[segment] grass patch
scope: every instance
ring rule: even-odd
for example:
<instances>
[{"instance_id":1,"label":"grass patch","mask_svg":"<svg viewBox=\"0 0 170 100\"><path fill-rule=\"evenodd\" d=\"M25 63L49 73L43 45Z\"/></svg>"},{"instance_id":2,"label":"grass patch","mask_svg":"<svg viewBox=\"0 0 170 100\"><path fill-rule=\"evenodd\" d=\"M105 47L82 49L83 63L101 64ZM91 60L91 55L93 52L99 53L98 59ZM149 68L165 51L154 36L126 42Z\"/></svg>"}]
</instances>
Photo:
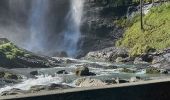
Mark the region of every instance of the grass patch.
<instances>
[{"instance_id":1,"label":"grass patch","mask_svg":"<svg viewBox=\"0 0 170 100\"><path fill-rule=\"evenodd\" d=\"M170 3L165 3L167 4L162 4L162 5L157 7L153 7L148 14L144 16L144 29L146 30L142 31L140 29L140 19L136 19L138 20L134 22L132 26L128 27L127 28L123 37L123 38L117 41L116 45L119 46L130 48L130 55L133 56L141 55L141 54L149 52L151 50L161 50L166 48L170 46Z\"/></svg>"},{"instance_id":2,"label":"grass patch","mask_svg":"<svg viewBox=\"0 0 170 100\"><path fill-rule=\"evenodd\" d=\"M29 54L25 53L24 50L19 49L19 48L12 43L10 42L2 44L0 46L0 54L5 56L6 58L11 60L16 58L18 56L29 56Z\"/></svg>"}]
</instances>

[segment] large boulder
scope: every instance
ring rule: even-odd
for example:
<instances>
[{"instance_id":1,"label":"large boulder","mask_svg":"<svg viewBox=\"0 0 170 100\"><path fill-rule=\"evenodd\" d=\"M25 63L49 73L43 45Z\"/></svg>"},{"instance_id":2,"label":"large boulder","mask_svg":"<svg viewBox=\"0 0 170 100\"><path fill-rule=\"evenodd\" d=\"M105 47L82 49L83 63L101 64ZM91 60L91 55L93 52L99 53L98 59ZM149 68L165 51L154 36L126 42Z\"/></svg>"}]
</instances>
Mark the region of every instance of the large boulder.
<instances>
[{"instance_id":1,"label":"large boulder","mask_svg":"<svg viewBox=\"0 0 170 100\"><path fill-rule=\"evenodd\" d=\"M81 67L77 67L75 71L75 74L78 76L93 76L97 74L90 72L88 67L80 66Z\"/></svg>"},{"instance_id":2,"label":"large boulder","mask_svg":"<svg viewBox=\"0 0 170 100\"><path fill-rule=\"evenodd\" d=\"M108 84L106 83L105 83L98 79L82 78L75 80L75 82L74 82L76 86L83 87L96 87L105 86Z\"/></svg>"},{"instance_id":3,"label":"large boulder","mask_svg":"<svg viewBox=\"0 0 170 100\"><path fill-rule=\"evenodd\" d=\"M108 61L115 62L115 60L119 57L125 58L128 57L128 50L124 48L123 48L109 47L111 48L107 48L102 50L91 52L90 52L83 58L86 59L95 60L104 61Z\"/></svg>"},{"instance_id":4,"label":"large boulder","mask_svg":"<svg viewBox=\"0 0 170 100\"><path fill-rule=\"evenodd\" d=\"M80 66L81 67L77 67L75 70L75 74L78 76L94 76L95 74L91 72L90 72L88 67Z\"/></svg>"},{"instance_id":5,"label":"large boulder","mask_svg":"<svg viewBox=\"0 0 170 100\"><path fill-rule=\"evenodd\" d=\"M153 55L152 65L150 66L161 69L165 69L170 70L170 48L168 48L162 51L159 51L159 52Z\"/></svg>"}]
</instances>

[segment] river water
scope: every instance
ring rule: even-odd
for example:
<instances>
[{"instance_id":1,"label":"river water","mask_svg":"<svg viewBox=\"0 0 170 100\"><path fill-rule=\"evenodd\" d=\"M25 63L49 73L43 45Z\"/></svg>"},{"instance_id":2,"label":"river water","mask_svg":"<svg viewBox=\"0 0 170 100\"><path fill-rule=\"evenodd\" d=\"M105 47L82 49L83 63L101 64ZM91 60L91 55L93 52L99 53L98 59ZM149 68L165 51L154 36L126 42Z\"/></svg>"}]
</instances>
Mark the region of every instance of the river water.
<instances>
[{"instance_id":1,"label":"river water","mask_svg":"<svg viewBox=\"0 0 170 100\"><path fill-rule=\"evenodd\" d=\"M16 88L24 90L29 90L30 88L31 87L37 85L48 85L52 83L59 84L66 84L75 87L74 81L79 78L82 78L75 75L74 72L78 65L79 66L80 66L84 64L90 64L94 65L95 64L100 65L100 67L92 67L94 66L89 67L90 72L92 72L96 74L96 76L89 76L87 77L103 80L101 81L108 80L119 77L121 79L130 79L131 77L138 76L142 78L143 80L147 80L153 78L159 78L167 76L167 75L154 74L150 75L151 74L145 74L144 70L143 72L142 70L135 73L128 73L120 72L120 68L135 68L136 66L137 65L133 65L127 64L129 65L121 64L116 64L104 62L96 62L84 60L78 60L69 58L65 58L63 59L68 59L75 63L66 64L66 65L53 68L22 68L12 69L12 71L19 74L23 76L23 81L16 84L5 84L7 83L1 84L0 93L11 89ZM34 78L30 76L30 72L32 71L38 71L39 73L39 75L35 77ZM67 74L57 74L55 73L61 70L65 70L69 73ZM109 68L103 68L110 65L114 65L119 67L115 69ZM101 67L102 65L103 67Z\"/></svg>"}]
</instances>

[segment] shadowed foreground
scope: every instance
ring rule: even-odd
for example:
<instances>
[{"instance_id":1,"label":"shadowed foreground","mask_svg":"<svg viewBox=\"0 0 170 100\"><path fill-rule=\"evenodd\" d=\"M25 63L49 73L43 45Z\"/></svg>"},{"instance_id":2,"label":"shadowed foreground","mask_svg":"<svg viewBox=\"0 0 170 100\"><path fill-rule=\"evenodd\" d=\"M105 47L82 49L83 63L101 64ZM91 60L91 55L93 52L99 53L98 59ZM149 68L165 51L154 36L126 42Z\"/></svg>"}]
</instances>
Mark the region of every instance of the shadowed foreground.
<instances>
[{"instance_id":1,"label":"shadowed foreground","mask_svg":"<svg viewBox=\"0 0 170 100\"><path fill-rule=\"evenodd\" d=\"M0 99L5 100L169 100L170 96L170 91L169 93L170 87L170 79L163 79L161 80L155 80L144 82L128 84L122 84L118 85L110 86L99 88L79 88L71 89L56 91L45 92L41 93L24 95L15 96L1 97L0 98Z\"/></svg>"}]
</instances>

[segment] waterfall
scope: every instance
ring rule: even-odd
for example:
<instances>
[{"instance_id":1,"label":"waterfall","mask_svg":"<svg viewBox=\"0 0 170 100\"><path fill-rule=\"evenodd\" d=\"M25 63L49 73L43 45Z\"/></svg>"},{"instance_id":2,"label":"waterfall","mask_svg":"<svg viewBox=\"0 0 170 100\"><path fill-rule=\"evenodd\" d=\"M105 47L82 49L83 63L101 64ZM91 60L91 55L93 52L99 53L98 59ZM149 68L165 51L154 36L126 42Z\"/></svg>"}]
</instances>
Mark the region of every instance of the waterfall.
<instances>
[{"instance_id":1,"label":"waterfall","mask_svg":"<svg viewBox=\"0 0 170 100\"><path fill-rule=\"evenodd\" d=\"M81 32L80 30L82 22L84 3L85 0L3 0L5 1L0 1L0 6L1 4L5 5L1 11L0 9L0 36L5 37L12 41L13 42L17 45L32 52L41 54L49 56L54 56L58 55L61 51L67 52L68 56L75 57L79 49L79 41L81 37Z\"/></svg>"},{"instance_id":2,"label":"waterfall","mask_svg":"<svg viewBox=\"0 0 170 100\"><path fill-rule=\"evenodd\" d=\"M66 51L69 57L70 56L75 56L77 52L78 48L78 43L81 36L81 32L80 29L82 20L83 12L84 0L71 0L71 7L70 11L66 17L66 23L68 23L66 29L64 33L64 37L63 41L64 51Z\"/></svg>"},{"instance_id":3,"label":"waterfall","mask_svg":"<svg viewBox=\"0 0 170 100\"><path fill-rule=\"evenodd\" d=\"M46 19L48 15L47 14L49 3L48 4L49 0L32 0L32 7L29 18L28 23L29 23L30 33L30 43L27 48L29 50L36 52L43 52L46 35L47 34L49 34L45 32L47 32L46 23Z\"/></svg>"}]
</instances>

